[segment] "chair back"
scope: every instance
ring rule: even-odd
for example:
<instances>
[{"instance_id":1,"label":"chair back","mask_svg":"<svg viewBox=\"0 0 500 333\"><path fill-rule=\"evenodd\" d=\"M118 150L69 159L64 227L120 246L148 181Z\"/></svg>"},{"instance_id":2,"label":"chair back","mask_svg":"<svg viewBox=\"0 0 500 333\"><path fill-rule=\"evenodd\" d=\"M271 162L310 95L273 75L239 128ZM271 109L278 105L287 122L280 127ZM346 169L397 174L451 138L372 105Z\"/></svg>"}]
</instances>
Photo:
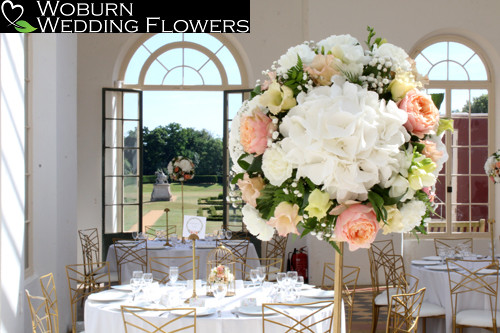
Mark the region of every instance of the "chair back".
<instances>
[{"instance_id":1,"label":"chair back","mask_svg":"<svg viewBox=\"0 0 500 333\"><path fill-rule=\"evenodd\" d=\"M51 322L52 328L53 333L59 333L58 308L58 304L57 293L53 274L50 273L40 277L40 282L42 293L46 300L48 305L49 314Z\"/></svg>"},{"instance_id":2,"label":"chair back","mask_svg":"<svg viewBox=\"0 0 500 333\"><path fill-rule=\"evenodd\" d=\"M82 252L83 262L85 264L90 264L101 261L100 256L100 246L98 230L97 228L90 228L88 229L78 230Z\"/></svg>"},{"instance_id":3,"label":"chair back","mask_svg":"<svg viewBox=\"0 0 500 333\"><path fill-rule=\"evenodd\" d=\"M348 331L351 331L353 310L354 306L355 293L358 279L360 271L360 268L355 266L343 266L343 278L342 285L343 299L348 308L348 320L347 325ZM335 272L335 263L324 263L323 276L322 278L321 289L326 290L334 290Z\"/></svg>"},{"instance_id":4,"label":"chair back","mask_svg":"<svg viewBox=\"0 0 500 333\"><path fill-rule=\"evenodd\" d=\"M491 321L496 332L496 321L497 309L498 287L499 276L498 265L498 261L484 260L474 260L446 259L448 269L448 273L452 310L453 327L454 326L458 309L462 310L467 309L467 297L473 294L479 294L484 296L488 307L491 313Z\"/></svg>"},{"instance_id":5,"label":"chair back","mask_svg":"<svg viewBox=\"0 0 500 333\"><path fill-rule=\"evenodd\" d=\"M125 333L134 332L157 333L190 332L196 333L196 308L148 308L133 306L128 306L122 305L121 308L122 317L125 329ZM142 316L145 312L150 313L157 313L159 314L154 316L159 316L163 313L168 313L168 317L164 320L154 323L149 320L150 317Z\"/></svg>"},{"instance_id":6,"label":"chair back","mask_svg":"<svg viewBox=\"0 0 500 333\"><path fill-rule=\"evenodd\" d=\"M470 253L474 252L473 251L473 238L456 238L450 239L440 238L436 238L434 239L435 251L436 255L439 255L439 249L440 247L445 248L451 250L453 250L454 254L459 254L460 250L460 247L464 246L468 248Z\"/></svg>"},{"instance_id":7,"label":"chair back","mask_svg":"<svg viewBox=\"0 0 500 333\"><path fill-rule=\"evenodd\" d=\"M246 264L246 260L248 252L249 244L250 244L249 240L243 239L238 239L234 240L232 239L230 240L216 240L216 247L223 246L232 252L235 260L235 270L239 273L235 275L235 278L240 279L245 276Z\"/></svg>"},{"instance_id":8,"label":"chair back","mask_svg":"<svg viewBox=\"0 0 500 333\"><path fill-rule=\"evenodd\" d=\"M80 301L83 303L90 294L109 289L111 285L110 277L109 264L108 262L98 262L90 265L80 264L66 265L66 270L69 292L72 320L72 325L73 333L76 333L77 311L77 305ZM93 272L90 275L85 273L87 270Z\"/></svg>"},{"instance_id":9,"label":"chair back","mask_svg":"<svg viewBox=\"0 0 500 333\"><path fill-rule=\"evenodd\" d=\"M122 265L128 264L132 264L140 266L141 270L145 272L147 271L148 265L147 239L143 239L138 241L124 240L113 240L117 266L118 275L119 283L122 284L121 277Z\"/></svg>"},{"instance_id":10,"label":"chair back","mask_svg":"<svg viewBox=\"0 0 500 333\"><path fill-rule=\"evenodd\" d=\"M275 232L271 240L267 241L265 245L265 256L263 257L270 258L282 258L282 263L281 272L284 272L285 268L285 260L286 248L288 240L288 237L284 237Z\"/></svg>"},{"instance_id":11,"label":"chair back","mask_svg":"<svg viewBox=\"0 0 500 333\"><path fill-rule=\"evenodd\" d=\"M145 233L147 237L153 239L157 237L157 233L158 231L162 231L166 238L169 238L169 235L177 233L176 232L176 226L174 225L170 225L168 226L168 230L166 230L166 225L153 225L149 226L145 226Z\"/></svg>"},{"instance_id":12,"label":"chair back","mask_svg":"<svg viewBox=\"0 0 500 333\"><path fill-rule=\"evenodd\" d=\"M386 330L387 333L399 333L417 332L417 326L424 295L425 293L425 288L422 288L417 291L408 293L404 293L392 295L389 303Z\"/></svg>"},{"instance_id":13,"label":"chair back","mask_svg":"<svg viewBox=\"0 0 500 333\"><path fill-rule=\"evenodd\" d=\"M178 280L192 280L193 262L193 256L185 256L175 257L163 256L161 257L149 257L149 267L150 271L153 275L153 279L161 283L166 283L170 281L170 267L178 267ZM199 263L200 259L199 256L195 256L195 266L197 278L199 277Z\"/></svg>"},{"instance_id":14,"label":"chair back","mask_svg":"<svg viewBox=\"0 0 500 333\"><path fill-rule=\"evenodd\" d=\"M328 333L332 332L334 310L333 312L334 300L324 300L315 302L298 304L274 303L262 304L262 317L263 333L268 332L310 333L317 332ZM304 309L308 309L307 314L299 316L293 314L295 309L300 306ZM322 312L329 311L327 315ZM280 316L275 316L277 314Z\"/></svg>"},{"instance_id":15,"label":"chair back","mask_svg":"<svg viewBox=\"0 0 500 333\"><path fill-rule=\"evenodd\" d=\"M49 311L48 305L47 301L45 297L35 296L31 295L27 289L25 291L27 298L30 311L32 326L32 333L53 333Z\"/></svg>"},{"instance_id":16,"label":"chair back","mask_svg":"<svg viewBox=\"0 0 500 333\"><path fill-rule=\"evenodd\" d=\"M383 263L387 260L386 255L395 255L394 247L392 239L387 240L374 241L371 246L368 250L368 254L370 266L370 275L372 287L373 297L374 298L381 292L380 287L383 285L380 280L380 270L383 274Z\"/></svg>"}]
</instances>

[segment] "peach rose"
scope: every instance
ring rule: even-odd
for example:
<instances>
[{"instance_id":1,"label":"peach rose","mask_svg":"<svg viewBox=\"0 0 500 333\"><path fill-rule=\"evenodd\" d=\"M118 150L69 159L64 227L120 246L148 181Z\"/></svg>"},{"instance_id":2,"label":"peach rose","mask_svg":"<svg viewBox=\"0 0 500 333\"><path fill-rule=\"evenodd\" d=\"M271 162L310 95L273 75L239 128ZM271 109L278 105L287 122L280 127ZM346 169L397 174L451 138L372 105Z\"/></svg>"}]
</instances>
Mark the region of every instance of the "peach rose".
<instances>
[{"instance_id":1,"label":"peach rose","mask_svg":"<svg viewBox=\"0 0 500 333\"><path fill-rule=\"evenodd\" d=\"M245 152L250 153L254 153L257 155L263 154L267 147L268 140L272 135L276 128L276 126L269 117L264 114L260 109L257 108L252 111L251 115L246 115L242 117L240 127L240 135L241 143Z\"/></svg>"},{"instance_id":2,"label":"peach rose","mask_svg":"<svg viewBox=\"0 0 500 333\"><path fill-rule=\"evenodd\" d=\"M302 220L302 216L298 216L299 207L297 204L293 204L286 202L281 202L275 209L274 216L267 223L275 228L280 236L286 236L290 233L294 233L300 235L296 227L298 223Z\"/></svg>"},{"instance_id":3,"label":"peach rose","mask_svg":"<svg viewBox=\"0 0 500 333\"><path fill-rule=\"evenodd\" d=\"M380 230L380 226L373 208L369 205L355 204L350 206L338 216L334 233L338 241L346 241L349 245L349 250L353 251L359 248L369 248L371 244L375 239L378 231Z\"/></svg>"},{"instance_id":4,"label":"peach rose","mask_svg":"<svg viewBox=\"0 0 500 333\"><path fill-rule=\"evenodd\" d=\"M334 63L335 57L331 54L325 55L317 54L313 59L312 63L308 66L304 68L306 72L308 72L315 83L319 85L330 85L332 76L339 73Z\"/></svg>"},{"instance_id":5,"label":"peach rose","mask_svg":"<svg viewBox=\"0 0 500 333\"><path fill-rule=\"evenodd\" d=\"M425 144L425 147L422 152L426 157L430 158L433 162L437 162L438 161L442 158L443 154L443 152L438 150L435 142L427 140L422 140L421 143Z\"/></svg>"},{"instance_id":6,"label":"peach rose","mask_svg":"<svg viewBox=\"0 0 500 333\"><path fill-rule=\"evenodd\" d=\"M245 202L253 207L256 207L256 199L260 196L260 192L264 187L264 183L263 179L259 176L251 178L245 172L243 180L239 179L237 184L240 189L242 193L242 198Z\"/></svg>"},{"instance_id":7,"label":"peach rose","mask_svg":"<svg viewBox=\"0 0 500 333\"><path fill-rule=\"evenodd\" d=\"M416 89L411 89L406 95L398 104L398 107L408 113L408 122L404 125L409 132L422 139L426 133L427 134L437 129L439 122L439 111L434 104L430 96Z\"/></svg>"}]
</instances>

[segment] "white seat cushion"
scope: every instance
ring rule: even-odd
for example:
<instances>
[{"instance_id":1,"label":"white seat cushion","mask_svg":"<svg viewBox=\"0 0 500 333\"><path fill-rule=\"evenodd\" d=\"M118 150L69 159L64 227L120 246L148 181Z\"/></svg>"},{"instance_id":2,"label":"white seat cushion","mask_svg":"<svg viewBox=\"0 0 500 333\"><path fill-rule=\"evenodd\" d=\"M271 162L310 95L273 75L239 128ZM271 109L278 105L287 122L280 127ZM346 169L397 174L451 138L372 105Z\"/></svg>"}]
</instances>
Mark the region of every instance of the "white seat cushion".
<instances>
[{"instance_id":1,"label":"white seat cushion","mask_svg":"<svg viewBox=\"0 0 500 333\"><path fill-rule=\"evenodd\" d=\"M445 315L445 309L439 305L423 301L420 311L420 317L431 317Z\"/></svg>"},{"instance_id":2,"label":"white seat cushion","mask_svg":"<svg viewBox=\"0 0 500 333\"><path fill-rule=\"evenodd\" d=\"M378 294L375 298L375 304L379 306L388 306L387 290L384 290L384 291ZM389 295L391 296L396 294L397 293L397 289L395 288L389 288Z\"/></svg>"},{"instance_id":3,"label":"white seat cushion","mask_svg":"<svg viewBox=\"0 0 500 333\"><path fill-rule=\"evenodd\" d=\"M492 318L490 310L465 310L457 313L456 318L456 323L459 325L471 326L480 327L492 327ZM500 319L500 312L497 311L496 317Z\"/></svg>"}]
</instances>

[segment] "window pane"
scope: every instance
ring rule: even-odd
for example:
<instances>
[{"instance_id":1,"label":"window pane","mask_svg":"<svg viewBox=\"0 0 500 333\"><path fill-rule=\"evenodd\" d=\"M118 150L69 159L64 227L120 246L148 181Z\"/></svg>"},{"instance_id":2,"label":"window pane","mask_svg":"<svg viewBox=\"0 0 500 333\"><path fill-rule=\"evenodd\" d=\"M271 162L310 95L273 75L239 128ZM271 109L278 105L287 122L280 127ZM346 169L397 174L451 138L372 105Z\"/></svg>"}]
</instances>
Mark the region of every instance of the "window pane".
<instances>
[{"instance_id":1,"label":"window pane","mask_svg":"<svg viewBox=\"0 0 500 333\"><path fill-rule=\"evenodd\" d=\"M454 124L453 139L452 143L455 145L464 146L468 146L469 142L469 120L468 115L464 115L456 112L453 116Z\"/></svg>"},{"instance_id":2,"label":"window pane","mask_svg":"<svg viewBox=\"0 0 500 333\"><path fill-rule=\"evenodd\" d=\"M123 174L126 175L137 175L138 173L138 163L139 165L138 156L138 149L124 149L123 152L124 157L123 170Z\"/></svg>"},{"instance_id":3,"label":"window pane","mask_svg":"<svg viewBox=\"0 0 500 333\"><path fill-rule=\"evenodd\" d=\"M122 92L108 91L105 96L105 118L111 118L115 119L124 117L123 116L122 109L123 109L122 104Z\"/></svg>"},{"instance_id":4,"label":"window pane","mask_svg":"<svg viewBox=\"0 0 500 333\"><path fill-rule=\"evenodd\" d=\"M484 164L488 156L488 148L486 147L474 147L472 148L471 149L471 173L474 174L483 174L485 173L484 168Z\"/></svg>"},{"instance_id":5,"label":"window pane","mask_svg":"<svg viewBox=\"0 0 500 333\"><path fill-rule=\"evenodd\" d=\"M422 75L428 75L428 73L432 66L427 59L420 54L415 58L415 59L417 71Z\"/></svg>"},{"instance_id":6,"label":"window pane","mask_svg":"<svg viewBox=\"0 0 500 333\"><path fill-rule=\"evenodd\" d=\"M139 221L139 209L137 205L127 205L123 206L123 231L127 232L128 231L133 231L138 229L138 226L137 221Z\"/></svg>"},{"instance_id":7,"label":"window pane","mask_svg":"<svg viewBox=\"0 0 500 333\"><path fill-rule=\"evenodd\" d=\"M432 80L447 80L448 78L448 71L447 62L443 62L434 66L429 73L429 79Z\"/></svg>"},{"instance_id":8,"label":"window pane","mask_svg":"<svg viewBox=\"0 0 500 333\"><path fill-rule=\"evenodd\" d=\"M122 204L123 200L122 177L105 177L105 184L106 187L105 192L105 205L115 205Z\"/></svg>"},{"instance_id":9,"label":"window pane","mask_svg":"<svg viewBox=\"0 0 500 333\"><path fill-rule=\"evenodd\" d=\"M488 202L488 179L486 175L482 176L471 176L471 197L473 202L478 203L483 203Z\"/></svg>"},{"instance_id":10,"label":"window pane","mask_svg":"<svg viewBox=\"0 0 500 333\"><path fill-rule=\"evenodd\" d=\"M455 61L460 64L464 64L474 55L474 51L468 47L462 44L454 42L450 42L449 45L449 59Z\"/></svg>"},{"instance_id":11,"label":"window pane","mask_svg":"<svg viewBox=\"0 0 500 333\"><path fill-rule=\"evenodd\" d=\"M167 85L183 85L183 69L182 67L178 67L173 69L166 75L162 84Z\"/></svg>"},{"instance_id":12,"label":"window pane","mask_svg":"<svg viewBox=\"0 0 500 333\"><path fill-rule=\"evenodd\" d=\"M427 92L429 94L443 94L444 96L443 102L441 103L439 111L440 111L440 116L442 117L446 116L446 90L444 89L428 89Z\"/></svg>"},{"instance_id":13,"label":"window pane","mask_svg":"<svg viewBox=\"0 0 500 333\"><path fill-rule=\"evenodd\" d=\"M222 80L219 71L215 65L211 60L210 62L205 65L200 71L200 72L204 79L206 85L220 85L222 84Z\"/></svg>"},{"instance_id":14,"label":"window pane","mask_svg":"<svg viewBox=\"0 0 500 333\"><path fill-rule=\"evenodd\" d=\"M477 54L465 65L465 66L470 76L471 81L472 80L487 80L488 78L485 66Z\"/></svg>"},{"instance_id":15,"label":"window pane","mask_svg":"<svg viewBox=\"0 0 500 333\"><path fill-rule=\"evenodd\" d=\"M140 124L136 121L124 121L123 124L123 129L124 133L123 144L124 147L133 147L137 148L138 146L138 124Z\"/></svg>"},{"instance_id":16,"label":"window pane","mask_svg":"<svg viewBox=\"0 0 500 333\"><path fill-rule=\"evenodd\" d=\"M122 175L123 173L122 165L123 151L120 149L106 149L105 154L106 161L105 162L105 176L118 175Z\"/></svg>"},{"instance_id":17,"label":"window pane","mask_svg":"<svg viewBox=\"0 0 500 333\"><path fill-rule=\"evenodd\" d=\"M122 206L105 206L105 229L106 233L115 233L122 232L122 223L121 225L122 217Z\"/></svg>"},{"instance_id":18,"label":"window pane","mask_svg":"<svg viewBox=\"0 0 500 333\"><path fill-rule=\"evenodd\" d=\"M139 181L138 177L125 177L124 180L124 187L123 202L126 204L134 203L138 203L139 201Z\"/></svg>"},{"instance_id":19,"label":"window pane","mask_svg":"<svg viewBox=\"0 0 500 333\"><path fill-rule=\"evenodd\" d=\"M461 174L468 174L469 172L469 149L470 148L466 147L465 148L461 147L462 148L454 148L453 150L457 157L456 160L457 162L456 173Z\"/></svg>"},{"instance_id":20,"label":"window pane","mask_svg":"<svg viewBox=\"0 0 500 333\"><path fill-rule=\"evenodd\" d=\"M161 34L156 34L144 42L144 44L151 53L155 52L158 49L163 46L171 43L178 42L182 41L182 34L180 33L165 33L163 34L159 33Z\"/></svg>"},{"instance_id":21,"label":"window pane","mask_svg":"<svg viewBox=\"0 0 500 333\"><path fill-rule=\"evenodd\" d=\"M456 180L456 188L452 189L454 190L454 195L456 199L455 202L458 203L468 203L470 202L469 197L469 176L458 176L453 178L457 179Z\"/></svg>"},{"instance_id":22,"label":"window pane","mask_svg":"<svg viewBox=\"0 0 500 333\"><path fill-rule=\"evenodd\" d=\"M140 46L137 50L131 59L128 65L125 75L124 84L137 84L139 79L139 75L142 67L144 63L150 55L150 54L144 46Z\"/></svg>"},{"instance_id":23,"label":"window pane","mask_svg":"<svg viewBox=\"0 0 500 333\"><path fill-rule=\"evenodd\" d=\"M106 127L105 146L108 147L122 147L122 139L123 135L122 131L121 120L106 120L105 123L106 123Z\"/></svg>"},{"instance_id":24,"label":"window pane","mask_svg":"<svg viewBox=\"0 0 500 333\"><path fill-rule=\"evenodd\" d=\"M469 79L468 74L462 66L458 64L453 62L449 62L448 64L449 66L448 71L449 69L449 80L462 80L464 81Z\"/></svg>"},{"instance_id":25,"label":"window pane","mask_svg":"<svg viewBox=\"0 0 500 333\"><path fill-rule=\"evenodd\" d=\"M474 221L480 221L478 220L483 219L487 220L489 216L489 210L487 205L472 205L471 208L471 220Z\"/></svg>"},{"instance_id":26,"label":"window pane","mask_svg":"<svg viewBox=\"0 0 500 333\"><path fill-rule=\"evenodd\" d=\"M468 221L470 220L469 216L469 206L467 205L452 205L452 211L453 221Z\"/></svg>"},{"instance_id":27,"label":"window pane","mask_svg":"<svg viewBox=\"0 0 500 333\"><path fill-rule=\"evenodd\" d=\"M441 42L430 45L422 51L422 54L433 64L435 64L440 61L446 60L447 56L447 42Z\"/></svg>"},{"instance_id":28,"label":"window pane","mask_svg":"<svg viewBox=\"0 0 500 333\"><path fill-rule=\"evenodd\" d=\"M188 67L184 67L184 85L203 85L203 80L199 73L193 69Z\"/></svg>"},{"instance_id":29,"label":"window pane","mask_svg":"<svg viewBox=\"0 0 500 333\"><path fill-rule=\"evenodd\" d=\"M164 76L169 74L168 73L164 66L159 62L158 61L154 61L149 68L145 76L144 80L144 84L153 85L159 85L163 84Z\"/></svg>"},{"instance_id":30,"label":"window pane","mask_svg":"<svg viewBox=\"0 0 500 333\"><path fill-rule=\"evenodd\" d=\"M241 77L240 73L239 68L233 56L225 46L221 51L217 53L217 55L221 61L225 69L229 84L241 84Z\"/></svg>"},{"instance_id":31,"label":"window pane","mask_svg":"<svg viewBox=\"0 0 500 333\"><path fill-rule=\"evenodd\" d=\"M184 40L188 42L192 42L198 44L199 44L209 49L212 53L216 53L221 47L223 45L219 40L212 36L208 34L185 33L184 36Z\"/></svg>"},{"instance_id":32,"label":"window pane","mask_svg":"<svg viewBox=\"0 0 500 333\"><path fill-rule=\"evenodd\" d=\"M124 116L123 118L128 119L139 119L139 112L140 108L139 103L139 95L140 94L136 93L125 92L123 95L123 104L124 102L123 108L124 108L123 112Z\"/></svg>"}]
</instances>

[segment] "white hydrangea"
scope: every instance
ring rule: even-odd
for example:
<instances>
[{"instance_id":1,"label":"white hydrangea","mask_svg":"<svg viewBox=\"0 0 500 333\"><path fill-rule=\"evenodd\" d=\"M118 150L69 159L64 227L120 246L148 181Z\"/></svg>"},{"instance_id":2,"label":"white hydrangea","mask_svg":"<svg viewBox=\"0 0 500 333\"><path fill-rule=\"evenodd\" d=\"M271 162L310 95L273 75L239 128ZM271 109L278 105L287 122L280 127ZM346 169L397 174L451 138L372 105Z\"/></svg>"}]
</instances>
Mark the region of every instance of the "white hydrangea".
<instances>
[{"instance_id":1,"label":"white hydrangea","mask_svg":"<svg viewBox=\"0 0 500 333\"><path fill-rule=\"evenodd\" d=\"M404 203L400 210L402 217L403 228L403 232L409 232L417 226L421 224L422 218L426 212L426 208L425 203L419 200L411 200L405 203Z\"/></svg>"},{"instance_id":2,"label":"white hydrangea","mask_svg":"<svg viewBox=\"0 0 500 333\"><path fill-rule=\"evenodd\" d=\"M273 186L280 186L284 181L292 176L292 164L287 161L284 153L282 149L278 145L274 145L266 150L263 155L262 166L262 170L265 176Z\"/></svg>"},{"instance_id":3,"label":"white hydrangea","mask_svg":"<svg viewBox=\"0 0 500 333\"><path fill-rule=\"evenodd\" d=\"M277 62L279 66L276 71L278 75L282 75L286 74L289 69L297 65L298 57L300 57L304 65L307 65L311 63L315 55L314 51L306 44L301 44L294 47L289 48L285 54L281 56Z\"/></svg>"},{"instance_id":4,"label":"white hydrangea","mask_svg":"<svg viewBox=\"0 0 500 333\"><path fill-rule=\"evenodd\" d=\"M246 227L250 233L257 236L257 238L263 241L267 241L271 240L275 230L272 226L268 225L265 220L261 218L259 213L257 209L248 204L246 204L242 209L243 219L244 224L245 223Z\"/></svg>"},{"instance_id":5,"label":"white hydrangea","mask_svg":"<svg viewBox=\"0 0 500 333\"><path fill-rule=\"evenodd\" d=\"M375 47L373 54L373 58L384 58L388 60L391 59L392 61L392 70L396 72L403 71L412 71L411 64L408 60L410 56L402 48L389 43L384 43L379 47Z\"/></svg>"}]
</instances>

